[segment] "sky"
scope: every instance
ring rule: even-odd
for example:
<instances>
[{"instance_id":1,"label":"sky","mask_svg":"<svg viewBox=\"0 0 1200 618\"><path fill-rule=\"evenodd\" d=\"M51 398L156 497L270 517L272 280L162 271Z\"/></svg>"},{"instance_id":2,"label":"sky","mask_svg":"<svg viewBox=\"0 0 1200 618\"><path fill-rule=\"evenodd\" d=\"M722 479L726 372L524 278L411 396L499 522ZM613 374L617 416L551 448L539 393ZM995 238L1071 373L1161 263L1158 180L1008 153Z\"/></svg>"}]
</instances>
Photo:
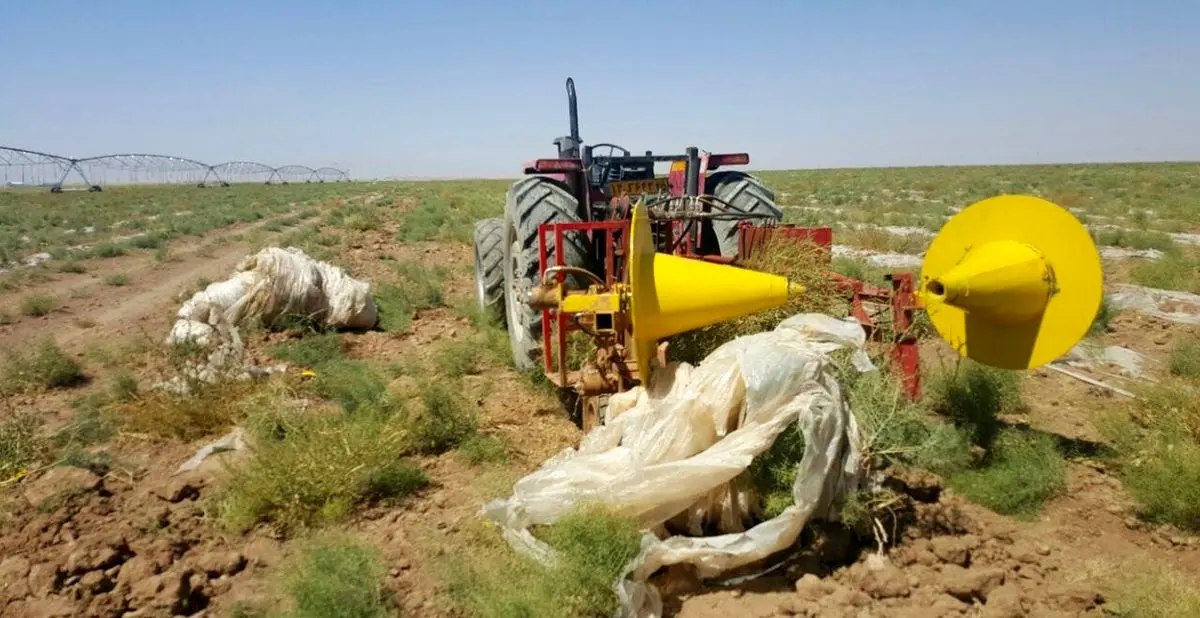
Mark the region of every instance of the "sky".
<instances>
[{"instance_id":1,"label":"sky","mask_svg":"<svg viewBox=\"0 0 1200 618\"><path fill-rule=\"evenodd\" d=\"M771 169L1052 162L1200 160L1200 2L1192 0L899 1L614 0L609 2L490 0L197 1L0 0L0 144L78 157L120 152L166 153L213 163L232 160L344 168L355 178L515 177L525 160L556 155L552 140L568 132L565 77L576 79L583 141L616 143L635 151L680 152L690 144L712 152L750 152L752 169Z\"/></svg>"}]
</instances>

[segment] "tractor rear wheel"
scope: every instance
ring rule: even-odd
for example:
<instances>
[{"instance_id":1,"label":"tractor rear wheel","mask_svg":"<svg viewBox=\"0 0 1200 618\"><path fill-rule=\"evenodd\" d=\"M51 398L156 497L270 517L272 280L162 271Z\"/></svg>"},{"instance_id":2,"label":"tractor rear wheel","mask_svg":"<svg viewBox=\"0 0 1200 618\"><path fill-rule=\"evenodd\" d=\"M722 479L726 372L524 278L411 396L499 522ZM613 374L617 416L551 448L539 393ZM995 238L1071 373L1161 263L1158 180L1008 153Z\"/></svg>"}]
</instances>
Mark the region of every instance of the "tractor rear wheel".
<instances>
[{"instance_id":1,"label":"tractor rear wheel","mask_svg":"<svg viewBox=\"0 0 1200 618\"><path fill-rule=\"evenodd\" d=\"M540 284L538 228L542 224L580 222L578 202L564 184L545 177L531 176L514 183L507 192L504 225L505 235L503 269L507 328L511 341L514 363L520 370L534 367L541 354L542 313L531 309L526 300L528 291ZM553 236L547 237L547 264L554 264L558 250L562 251L564 265L587 269L589 264L590 248L585 232L565 232L563 247L556 247ZM569 274L567 281L577 287L587 284L583 278Z\"/></svg>"},{"instance_id":2,"label":"tractor rear wheel","mask_svg":"<svg viewBox=\"0 0 1200 618\"><path fill-rule=\"evenodd\" d=\"M503 315L504 276L503 272L504 250L504 220L497 218L477 221L474 227L474 262L477 296L480 310L489 317Z\"/></svg>"},{"instance_id":3,"label":"tractor rear wheel","mask_svg":"<svg viewBox=\"0 0 1200 618\"><path fill-rule=\"evenodd\" d=\"M775 204L775 193L754 176L738 171L721 171L711 174L706 181L706 192L720 199L741 211L766 217L751 219L752 222L769 222L776 223L782 221L782 210ZM739 220L714 220L712 224L721 256L726 257L736 257L738 253L738 232Z\"/></svg>"}]
</instances>

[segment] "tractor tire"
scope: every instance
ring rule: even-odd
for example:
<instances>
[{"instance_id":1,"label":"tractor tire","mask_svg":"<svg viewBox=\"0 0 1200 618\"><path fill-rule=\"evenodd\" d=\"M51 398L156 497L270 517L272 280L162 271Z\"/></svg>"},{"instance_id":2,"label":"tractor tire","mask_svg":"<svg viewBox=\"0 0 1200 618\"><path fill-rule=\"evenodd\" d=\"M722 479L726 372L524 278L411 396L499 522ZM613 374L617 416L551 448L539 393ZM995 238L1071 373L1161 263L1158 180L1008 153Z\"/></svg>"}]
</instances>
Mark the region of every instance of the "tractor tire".
<instances>
[{"instance_id":1,"label":"tractor tire","mask_svg":"<svg viewBox=\"0 0 1200 618\"><path fill-rule=\"evenodd\" d=\"M504 225L505 236L503 270L507 328L516 367L523 370L535 367L541 355L542 313L531 309L526 301L528 291L540 284L538 228L542 224L580 222L578 201L563 184L548 178L532 176L516 181L507 192ZM586 234L582 232L564 233L563 264L588 269L591 252ZM560 248L555 246L553 236L547 239L547 263L552 265ZM586 278L570 275L566 278L570 284L577 287L587 285Z\"/></svg>"},{"instance_id":2,"label":"tractor tire","mask_svg":"<svg viewBox=\"0 0 1200 618\"><path fill-rule=\"evenodd\" d=\"M477 221L474 227L474 264L477 296L480 311L488 317L502 317L504 313L504 274L503 270L504 254L504 220L496 218Z\"/></svg>"},{"instance_id":3,"label":"tractor tire","mask_svg":"<svg viewBox=\"0 0 1200 618\"><path fill-rule=\"evenodd\" d=\"M775 204L775 193L755 177L740 171L720 171L712 174L706 179L706 192L728 203L740 211L766 215L776 223L782 221L782 210ZM712 226L721 256L729 258L738 256L738 220L713 220ZM762 221L755 219L751 221Z\"/></svg>"}]
</instances>

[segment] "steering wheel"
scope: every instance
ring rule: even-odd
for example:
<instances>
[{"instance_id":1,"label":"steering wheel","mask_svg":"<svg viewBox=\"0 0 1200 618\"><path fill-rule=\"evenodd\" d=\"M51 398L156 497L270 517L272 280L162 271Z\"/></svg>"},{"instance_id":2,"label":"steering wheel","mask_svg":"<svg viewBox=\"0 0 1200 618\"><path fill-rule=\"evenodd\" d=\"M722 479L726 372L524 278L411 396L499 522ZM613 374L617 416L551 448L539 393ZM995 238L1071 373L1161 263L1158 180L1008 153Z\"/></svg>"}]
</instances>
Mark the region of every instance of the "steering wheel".
<instances>
[{"instance_id":1,"label":"steering wheel","mask_svg":"<svg viewBox=\"0 0 1200 618\"><path fill-rule=\"evenodd\" d=\"M630 151L618 145L609 143L599 143L591 146L593 154L591 174L593 184L600 185L615 181L621 181L622 173L619 166L614 166L612 157L627 157L631 155ZM597 154L597 149L608 148L607 154ZM615 154L619 150L619 155Z\"/></svg>"}]
</instances>

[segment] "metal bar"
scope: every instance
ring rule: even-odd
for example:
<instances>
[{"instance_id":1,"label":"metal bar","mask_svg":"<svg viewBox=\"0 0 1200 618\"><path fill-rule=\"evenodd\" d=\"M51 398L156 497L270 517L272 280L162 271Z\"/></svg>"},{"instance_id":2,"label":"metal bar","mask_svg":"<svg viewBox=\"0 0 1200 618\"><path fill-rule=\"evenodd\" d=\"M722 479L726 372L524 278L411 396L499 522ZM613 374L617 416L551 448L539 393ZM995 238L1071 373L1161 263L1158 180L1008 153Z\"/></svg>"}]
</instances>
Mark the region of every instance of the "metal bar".
<instances>
[{"instance_id":1,"label":"metal bar","mask_svg":"<svg viewBox=\"0 0 1200 618\"><path fill-rule=\"evenodd\" d=\"M550 343L551 337L551 314L549 309L542 309L542 324L543 365L545 373L549 374L553 373ZM545 272L548 267L547 260L547 248L545 235L547 231L545 225L539 226L538 233L539 277Z\"/></svg>"},{"instance_id":2,"label":"metal bar","mask_svg":"<svg viewBox=\"0 0 1200 618\"><path fill-rule=\"evenodd\" d=\"M686 150L686 158L687 164L686 175L685 194L688 196L697 196L699 188L699 151L697 147L688 147Z\"/></svg>"},{"instance_id":3,"label":"metal bar","mask_svg":"<svg viewBox=\"0 0 1200 618\"><path fill-rule=\"evenodd\" d=\"M560 384L566 385L567 373L567 331L566 316L560 311L556 311L558 336L558 360ZM556 266L565 266L562 248L564 244L564 230L555 227L555 243L556 253L555 258ZM557 274L559 286L565 284L566 273L558 270Z\"/></svg>"}]
</instances>

